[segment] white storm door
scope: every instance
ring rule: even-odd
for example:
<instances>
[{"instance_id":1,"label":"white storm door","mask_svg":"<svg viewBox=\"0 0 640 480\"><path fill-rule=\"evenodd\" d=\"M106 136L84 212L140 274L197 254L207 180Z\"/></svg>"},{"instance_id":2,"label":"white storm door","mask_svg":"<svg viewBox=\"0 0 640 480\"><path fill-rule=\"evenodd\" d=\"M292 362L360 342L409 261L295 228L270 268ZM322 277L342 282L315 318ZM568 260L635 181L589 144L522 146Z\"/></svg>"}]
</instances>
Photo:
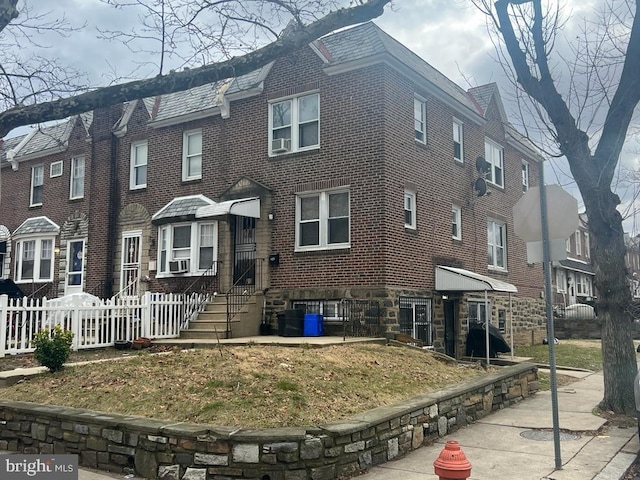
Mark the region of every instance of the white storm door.
<instances>
[{"instance_id":1,"label":"white storm door","mask_svg":"<svg viewBox=\"0 0 640 480\"><path fill-rule=\"evenodd\" d=\"M84 255L84 240L74 240L67 243L67 263L65 289L65 295L73 293L78 293L83 291Z\"/></svg>"},{"instance_id":2,"label":"white storm door","mask_svg":"<svg viewBox=\"0 0 640 480\"><path fill-rule=\"evenodd\" d=\"M141 241L142 235L140 231L134 232L126 232L123 234L122 247L122 259L120 285L120 296L137 296L139 292L140 264L141 258Z\"/></svg>"}]
</instances>

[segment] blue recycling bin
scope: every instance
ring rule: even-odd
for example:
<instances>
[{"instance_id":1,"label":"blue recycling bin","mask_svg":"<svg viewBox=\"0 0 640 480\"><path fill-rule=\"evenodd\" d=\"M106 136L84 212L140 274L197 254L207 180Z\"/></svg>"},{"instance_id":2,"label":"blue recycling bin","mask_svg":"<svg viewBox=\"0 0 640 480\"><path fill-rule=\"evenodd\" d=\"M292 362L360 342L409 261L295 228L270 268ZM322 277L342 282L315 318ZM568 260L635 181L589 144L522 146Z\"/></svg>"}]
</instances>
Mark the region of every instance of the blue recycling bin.
<instances>
[{"instance_id":1,"label":"blue recycling bin","mask_svg":"<svg viewBox=\"0 0 640 480\"><path fill-rule=\"evenodd\" d=\"M323 336L323 316L320 314L304 314L304 321L303 336Z\"/></svg>"}]
</instances>

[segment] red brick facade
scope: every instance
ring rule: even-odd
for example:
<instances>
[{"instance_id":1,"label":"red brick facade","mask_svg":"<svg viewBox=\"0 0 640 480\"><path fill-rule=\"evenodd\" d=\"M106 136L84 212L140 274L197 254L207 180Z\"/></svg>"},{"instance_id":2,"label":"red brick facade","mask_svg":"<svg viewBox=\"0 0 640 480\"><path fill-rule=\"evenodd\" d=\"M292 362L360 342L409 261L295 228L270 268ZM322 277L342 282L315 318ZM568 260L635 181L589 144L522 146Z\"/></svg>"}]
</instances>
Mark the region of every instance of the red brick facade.
<instances>
[{"instance_id":1,"label":"red brick facade","mask_svg":"<svg viewBox=\"0 0 640 480\"><path fill-rule=\"evenodd\" d=\"M320 56L309 47L290 57L278 60L271 68L259 92L230 101L227 119L217 112L204 117L154 128L154 101L138 102L124 129L113 132L123 110L119 107L95 112L89 133L78 119L64 151L40 158L20 160L17 172L3 164L0 221L12 233L28 217L46 216L61 227L84 215L89 223L85 254L84 291L113 294L122 288L120 277L122 233L130 230L141 231L141 275L151 277L145 288L164 291L176 289L176 278L157 278L159 228L152 216L175 198L201 194L216 202L239 197L238 192L260 196L261 204L256 252L264 262L263 286L270 310L289 308L294 300L335 300L361 298L380 300L387 329L398 331L399 297L430 299L435 347L444 351L443 292L435 292L434 271L437 265L456 266L515 285L519 292L513 296L513 321L524 331L541 329L542 267L527 265L525 244L513 234L512 206L522 195L522 162L530 164L529 185L537 185L538 156L510 137L500 112L499 96L466 118L464 109L453 109L454 101L423 78L386 60L328 73ZM342 187L349 191L349 249L296 251L296 194ZM320 93L320 148L275 156L269 156L269 100L306 92ZM489 195L477 197L472 186L477 177L476 158L485 155L485 137L504 147L504 187L489 186ZM202 179L182 182L183 131L202 128ZM506 226L506 270L487 267L487 219L502 221ZM218 259L221 263L221 288L228 287L233 243L230 216L218 221ZM130 190L131 142L148 141L147 188ZM78 153L85 156L85 197L81 200L69 201L69 159ZM45 165L44 198L42 207L28 207L32 165ZM414 140L414 95L426 101L426 145ZM454 161L452 151L452 124L454 117L464 124L464 164ZM416 229L405 228L404 195L406 188L416 193ZM457 338L464 332L467 294L454 292ZM64 293L65 264L60 253L54 260L54 280L57 293ZM452 204L461 207L462 240L452 239ZM64 161L64 175L49 179L50 162ZM273 253L279 254L279 266L266 267L266 257ZM507 297L503 293L491 308L495 310ZM463 354L460 339L455 354ZM13 257L9 276L14 277Z\"/></svg>"}]
</instances>

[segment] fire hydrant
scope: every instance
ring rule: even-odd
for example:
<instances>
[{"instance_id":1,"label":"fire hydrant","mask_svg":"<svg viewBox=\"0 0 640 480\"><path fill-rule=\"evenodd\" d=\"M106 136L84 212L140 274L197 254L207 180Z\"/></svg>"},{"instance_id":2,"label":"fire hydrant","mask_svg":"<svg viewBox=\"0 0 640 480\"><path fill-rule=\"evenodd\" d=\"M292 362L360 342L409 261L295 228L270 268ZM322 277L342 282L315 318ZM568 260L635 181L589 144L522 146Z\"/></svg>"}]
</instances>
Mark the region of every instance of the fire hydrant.
<instances>
[{"instance_id":1,"label":"fire hydrant","mask_svg":"<svg viewBox=\"0 0 640 480\"><path fill-rule=\"evenodd\" d=\"M438 457L434 462L434 468L435 474L439 476L439 480L464 480L468 479L471 473L471 465L457 441L447 441L444 448Z\"/></svg>"}]
</instances>

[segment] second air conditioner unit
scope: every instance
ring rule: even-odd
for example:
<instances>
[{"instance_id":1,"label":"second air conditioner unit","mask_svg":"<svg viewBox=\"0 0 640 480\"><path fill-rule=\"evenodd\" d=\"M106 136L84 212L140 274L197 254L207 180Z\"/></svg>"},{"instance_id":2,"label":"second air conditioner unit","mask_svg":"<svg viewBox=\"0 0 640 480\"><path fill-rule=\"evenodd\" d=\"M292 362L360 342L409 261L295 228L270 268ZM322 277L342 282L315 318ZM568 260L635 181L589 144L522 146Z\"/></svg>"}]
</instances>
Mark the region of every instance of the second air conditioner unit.
<instances>
[{"instance_id":1,"label":"second air conditioner unit","mask_svg":"<svg viewBox=\"0 0 640 480\"><path fill-rule=\"evenodd\" d=\"M291 139L282 138L272 139L272 153L284 153L290 151L291 143Z\"/></svg>"},{"instance_id":2,"label":"second air conditioner unit","mask_svg":"<svg viewBox=\"0 0 640 480\"><path fill-rule=\"evenodd\" d=\"M175 260L169 262L169 271L174 274L185 273L189 271L189 259L183 259L181 260Z\"/></svg>"}]
</instances>

